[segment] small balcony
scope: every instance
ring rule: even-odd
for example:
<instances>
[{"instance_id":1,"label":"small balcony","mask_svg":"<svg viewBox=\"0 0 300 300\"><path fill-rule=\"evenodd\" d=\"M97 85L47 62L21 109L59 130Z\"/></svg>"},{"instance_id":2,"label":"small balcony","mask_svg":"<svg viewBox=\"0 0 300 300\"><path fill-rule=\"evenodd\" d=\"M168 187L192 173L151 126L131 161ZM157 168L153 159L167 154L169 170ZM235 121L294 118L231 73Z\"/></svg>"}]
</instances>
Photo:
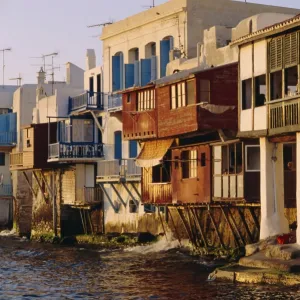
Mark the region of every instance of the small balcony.
<instances>
[{"instance_id":1,"label":"small balcony","mask_svg":"<svg viewBox=\"0 0 300 300\"><path fill-rule=\"evenodd\" d=\"M22 169L23 167L23 152L19 152L15 153L11 153L10 156L10 169L13 170Z\"/></svg>"},{"instance_id":2,"label":"small balcony","mask_svg":"<svg viewBox=\"0 0 300 300\"><path fill-rule=\"evenodd\" d=\"M48 162L59 161L93 161L96 159L102 158L104 156L103 151L103 145L96 143L89 143L85 144L81 143L80 144L72 143L66 143L58 142L60 143L49 144Z\"/></svg>"},{"instance_id":3,"label":"small balcony","mask_svg":"<svg viewBox=\"0 0 300 300\"><path fill-rule=\"evenodd\" d=\"M118 111L122 110L122 94L110 94L108 97L108 111Z\"/></svg>"},{"instance_id":4,"label":"small balcony","mask_svg":"<svg viewBox=\"0 0 300 300\"><path fill-rule=\"evenodd\" d=\"M97 187L86 187L82 188L76 189L75 199L69 198L69 200L65 200L63 203L64 205L79 206L87 206L101 204L103 200L103 194L101 188Z\"/></svg>"},{"instance_id":5,"label":"small balcony","mask_svg":"<svg viewBox=\"0 0 300 300\"><path fill-rule=\"evenodd\" d=\"M98 167L98 172L97 181L98 183L103 182L110 182L133 181L141 181L141 167L138 167L135 162L135 159L122 159L120 160L106 160L99 162Z\"/></svg>"},{"instance_id":6,"label":"small balcony","mask_svg":"<svg viewBox=\"0 0 300 300\"><path fill-rule=\"evenodd\" d=\"M76 112L80 111L89 110L102 110L104 109L103 100L103 93L100 93L88 91L86 93L73 97L69 97L69 114L76 111Z\"/></svg>"},{"instance_id":7,"label":"small balcony","mask_svg":"<svg viewBox=\"0 0 300 300\"><path fill-rule=\"evenodd\" d=\"M285 133L290 132L295 132L300 130L300 98L298 94L297 96L286 98L282 100L275 101L269 102L269 134L272 135Z\"/></svg>"}]
</instances>

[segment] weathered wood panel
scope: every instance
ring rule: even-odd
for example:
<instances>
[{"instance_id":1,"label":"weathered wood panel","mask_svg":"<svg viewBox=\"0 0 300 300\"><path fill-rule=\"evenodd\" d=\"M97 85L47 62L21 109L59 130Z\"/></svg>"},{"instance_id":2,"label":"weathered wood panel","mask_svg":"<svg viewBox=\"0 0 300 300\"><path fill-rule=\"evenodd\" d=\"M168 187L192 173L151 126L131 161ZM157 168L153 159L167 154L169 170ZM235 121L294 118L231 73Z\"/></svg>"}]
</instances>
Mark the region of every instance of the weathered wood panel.
<instances>
[{"instance_id":1,"label":"weathered wood panel","mask_svg":"<svg viewBox=\"0 0 300 300\"><path fill-rule=\"evenodd\" d=\"M71 205L75 203L76 197L76 182L75 169L71 169L69 170L64 170L62 173L62 203Z\"/></svg>"},{"instance_id":2,"label":"weathered wood panel","mask_svg":"<svg viewBox=\"0 0 300 300\"><path fill-rule=\"evenodd\" d=\"M32 168L34 165L34 152L32 151L28 151L30 152L23 152L23 167L26 168Z\"/></svg>"}]
</instances>

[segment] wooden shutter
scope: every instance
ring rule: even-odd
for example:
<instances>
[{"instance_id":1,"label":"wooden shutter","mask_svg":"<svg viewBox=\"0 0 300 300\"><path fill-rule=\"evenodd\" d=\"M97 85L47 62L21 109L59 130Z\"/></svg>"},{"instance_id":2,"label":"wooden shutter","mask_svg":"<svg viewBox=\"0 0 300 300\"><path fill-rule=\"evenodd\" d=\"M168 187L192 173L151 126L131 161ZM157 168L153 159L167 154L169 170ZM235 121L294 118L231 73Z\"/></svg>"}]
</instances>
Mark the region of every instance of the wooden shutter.
<instances>
[{"instance_id":1,"label":"wooden shutter","mask_svg":"<svg viewBox=\"0 0 300 300\"><path fill-rule=\"evenodd\" d=\"M275 38L270 41L269 47L270 53L270 62L269 60L270 66L270 70L272 71L280 69L282 69L282 39L281 37L279 38Z\"/></svg>"},{"instance_id":2,"label":"wooden shutter","mask_svg":"<svg viewBox=\"0 0 300 300\"><path fill-rule=\"evenodd\" d=\"M284 37L284 57L285 67L286 67L298 64L297 63L297 33L295 32L290 34L289 34Z\"/></svg>"}]
</instances>

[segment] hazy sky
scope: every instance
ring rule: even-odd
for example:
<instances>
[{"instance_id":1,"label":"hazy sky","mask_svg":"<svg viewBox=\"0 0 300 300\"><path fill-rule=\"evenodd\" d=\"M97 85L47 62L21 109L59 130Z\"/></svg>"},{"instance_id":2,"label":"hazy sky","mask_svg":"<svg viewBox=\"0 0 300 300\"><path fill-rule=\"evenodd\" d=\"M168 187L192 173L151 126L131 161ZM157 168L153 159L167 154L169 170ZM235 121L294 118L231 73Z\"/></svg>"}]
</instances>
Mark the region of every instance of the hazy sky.
<instances>
[{"instance_id":1,"label":"hazy sky","mask_svg":"<svg viewBox=\"0 0 300 300\"><path fill-rule=\"evenodd\" d=\"M65 63L69 61L83 68L84 68L85 56L86 49L93 48L96 50L97 60L97 64L100 64L102 55L100 39L96 37L101 33L101 28L87 28L87 25L95 24L110 21L117 21L146 9L149 4L150 6L153 0L0 0L0 49L12 47L12 52L5 54L5 84L15 84L16 82L7 80L10 78L17 77L20 73L24 83L36 83L36 73L39 67L30 65L41 63L41 59L32 59L29 57L38 57L44 54L55 52L59 52L59 56L55 59L56 65L60 65L60 70L55 70L57 75L55 80L64 80L65 76ZM300 0L252 0L247 2L249 2L300 8ZM0 78L2 83L2 53L0 53ZM156 0L156 5L166 2L168 0Z\"/></svg>"}]
</instances>

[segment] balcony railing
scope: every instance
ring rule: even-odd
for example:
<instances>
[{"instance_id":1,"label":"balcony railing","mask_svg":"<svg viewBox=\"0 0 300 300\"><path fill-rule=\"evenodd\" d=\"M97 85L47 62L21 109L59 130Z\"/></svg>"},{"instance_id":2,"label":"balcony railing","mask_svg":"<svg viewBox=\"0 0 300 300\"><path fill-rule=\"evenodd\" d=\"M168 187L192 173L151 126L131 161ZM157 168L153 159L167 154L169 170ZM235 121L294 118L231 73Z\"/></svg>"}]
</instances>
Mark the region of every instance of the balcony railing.
<instances>
[{"instance_id":1,"label":"balcony railing","mask_svg":"<svg viewBox=\"0 0 300 300\"><path fill-rule=\"evenodd\" d=\"M122 95L120 94L112 94L108 96L108 110L118 110L122 109Z\"/></svg>"},{"instance_id":2,"label":"balcony railing","mask_svg":"<svg viewBox=\"0 0 300 300\"><path fill-rule=\"evenodd\" d=\"M13 167L22 167L23 165L23 152L20 152L16 153L11 153L10 156L10 166Z\"/></svg>"},{"instance_id":3,"label":"balcony railing","mask_svg":"<svg viewBox=\"0 0 300 300\"><path fill-rule=\"evenodd\" d=\"M102 110L104 109L103 100L103 93L100 93L88 91L86 93L73 97L69 97L69 113L79 110L84 109L95 109Z\"/></svg>"},{"instance_id":4,"label":"balcony railing","mask_svg":"<svg viewBox=\"0 0 300 300\"><path fill-rule=\"evenodd\" d=\"M6 184L2 184L4 185L0 185L0 196L12 196L13 192L12 187L12 185Z\"/></svg>"},{"instance_id":5,"label":"balcony railing","mask_svg":"<svg viewBox=\"0 0 300 300\"><path fill-rule=\"evenodd\" d=\"M17 140L17 132L13 131L9 132L0 132L0 145L7 145L16 144Z\"/></svg>"},{"instance_id":6,"label":"balcony railing","mask_svg":"<svg viewBox=\"0 0 300 300\"><path fill-rule=\"evenodd\" d=\"M56 143L54 144L50 144L49 147L49 159L69 159L92 158L100 158L104 156L103 153L103 145L101 144L85 144L63 143Z\"/></svg>"},{"instance_id":7,"label":"balcony railing","mask_svg":"<svg viewBox=\"0 0 300 300\"><path fill-rule=\"evenodd\" d=\"M99 203L101 203L103 199L103 194L101 188L91 187L84 187L86 188L78 189L77 188L76 195L76 199L75 204L78 205L89 205Z\"/></svg>"},{"instance_id":8,"label":"balcony railing","mask_svg":"<svg viewBox=\"0 0 300 300\"><path fill-rule=\"evenodd\" d=\"M100 161L98 165L98 175L97 177L98 181L112 180L116 180L118 181L121 179L125 179L140 178L141 174L141 167L137 166L134 159L122 159L120 160L108 160Z\"/></svg>"},{"instance_id":9,"label":"balcony railing","mask_svg":"<svg viewBox=\"0 0 300 300\"><path fill-rule=\"evenodd\" d=\"M281 133L289 131L294 131L299 130L300 126L300 99L298 95L296 98L287 99L277 102L273 103L269 103L269 127L270 133Z\"/></svg>"}]
</instances>

